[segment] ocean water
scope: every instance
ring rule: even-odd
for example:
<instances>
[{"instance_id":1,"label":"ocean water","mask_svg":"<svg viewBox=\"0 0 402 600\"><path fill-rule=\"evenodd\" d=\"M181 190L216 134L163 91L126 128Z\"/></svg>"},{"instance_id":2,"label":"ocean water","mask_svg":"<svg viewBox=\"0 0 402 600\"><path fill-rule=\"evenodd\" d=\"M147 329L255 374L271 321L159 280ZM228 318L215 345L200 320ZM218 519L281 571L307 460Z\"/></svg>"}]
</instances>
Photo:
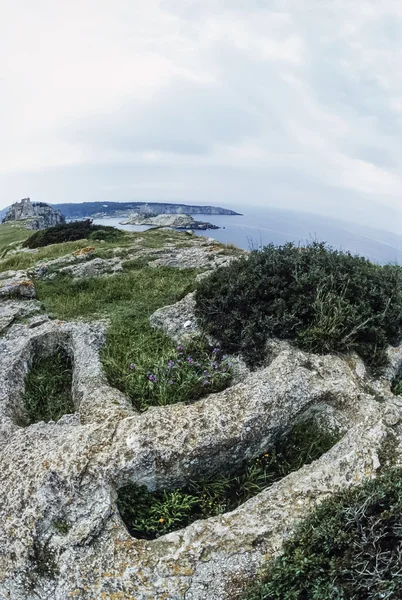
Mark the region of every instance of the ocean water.
<instances>
[{"instance_id":1,"label":"ocean water","mask_svg":"<svg viewBox=\"0 0 402 600\"><path fill-rule=\"evenodd\" d=\"M255 249L270 243L279 244L290 242L302 245L312 240L323 241L335 248L364 256L375 262L382 264L392 263L402 265L402 236L387 231L364 227L356 224L309 214L277 209L248 208L244 208L244 214L240 216L217 215L213 216L201 215L195 218L208 221L219 226L218 230L196 231L197 235L211 237L223 243L230 243L245 249ZM106 218L93 221L98 224L111 225L125 230L142 231L149 228L145 226L119 225L121 219L111 218Z\"/></svg>"}]
</instances>

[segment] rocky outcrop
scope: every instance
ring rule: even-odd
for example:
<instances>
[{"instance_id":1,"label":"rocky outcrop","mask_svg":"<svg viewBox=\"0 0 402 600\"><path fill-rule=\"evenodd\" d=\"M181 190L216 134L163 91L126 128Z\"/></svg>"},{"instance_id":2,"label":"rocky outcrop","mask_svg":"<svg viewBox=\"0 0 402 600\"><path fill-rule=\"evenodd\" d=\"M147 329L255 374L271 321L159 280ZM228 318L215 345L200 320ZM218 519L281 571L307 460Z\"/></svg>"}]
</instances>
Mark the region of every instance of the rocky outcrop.
<instances>
[{"instance_id":1,"label":"rocky outcrop","mask_svg":"<svg viewBox=\"0 0 402 600\"><path fill-rule=\"evenodd\" d=\"M296 524L313 506L340 489L358 484L366 477L374 477L383 465L383 446L392 439L397 462L401 435L402 401L391 394L388 381L378 382L376 396L370 393L370 381L359 358L348 361L335 356L308 355L284 343L273 345L267 367L245 375L239 383L190 405L181 404L152 408L138 415L121 392L108 386L98 354L105 338L104 324L66 323L28 314L24 323L11 323L0 341L0 553L0 596L17 600L52 600L133 597L143 600L241 600L244 588L270 557L275 557ZM134 539L128 534L116 506L117 489L130 480L147 485L152 490L184 485L196 476L213 474L263 452L298 419L315 409L325 423L345 433L340 442L315 462L291 474L230 513L203 520L152 541ZM22 395L25 376L35 355L46 356L62 346L73 360L73 396L76 413L62 417L58 423L38 423L25 427ZM0 304L10 314L18 314L18 304L28 306L33 300ZM192 319L192 297L188 297L177 309Z\"/></svg>"},{"instance_id":2,"label":"rocky outcrop","mask_svg":"<svg viewBox=\"0 0 402 600\"><path fill-rule=\"evenodd\" d=\"M391 448L396 464L402 464L402 400L391 393L390 383L402 368L402 348L389 349L391 360L385 378L372 380L359 357L320 356L307 354L283 342L269 342L264 366L250 373L237 358L238 374L230 388L188 405L181 403L137 413L123 393L108 384L99 357L106 333L104 323L67 322L52 320L40 310L40 303L25 294L27 272L1 273L0 288L8 290L0 299L0 598L19 600L79 600L135 598L139 600L243 600L245 587L256 577L268 559L276 556L299 520L326 497L377 475L388 460L383 448ZM146 485L152 490L182 486L198 476L215 474L261 454L298 421L312 415L320 427L339 431L342 439L321 458L282 479L232 512L198 521L185 528L151 541L132 538L122 521L116 503L118 489L130 481ZM67 268L74 277L94 276L124 265L124 261L137 258L185 269L190 265L214 268L232 259L204 238L183 249L168 243L162 248L132 246L114 250L109 258L96 257L92 246L35 267L31 272L36 278L49 277ZM57 422L26 424L23 396L24 380L36 356L47 357L61 347L71 357L73 366L72 391L75 413L64 416ZM188 341L200 333L194 314L194 297L191 293L178 303L157 310L150 321L177 342Z\"/></svg>"},{"instance_id":3,"label":"rocky outcrop","mask_svg":"<svg viewBox=\"0 0 402 600\"><path fill-rule=\"evenodd\" d=\"M7 298L12 297L35 298L36 294L35 288L33 282L25 271L6 271L0 273L0 299L5 297Z\"/></svg>"},{"instance_id":4,"label":"rocky outcrop","mask_svg":"<svg viewBox=\"0 0 402 600\"><path fill-rule=\"evenodd\" d=\"M148 225L151 227L169 227L177 229L198 230L219 229L219 227L207 222L197 221L189 215L185 214L172 215L168 214L161 214L154 216L151 214L134 213L127 219L121 223L125 225L129 224L136 225Z\"/></svg>"},{"instance_id":5,"label":"rocky outcrop","mask_svg":"<svg viewBox=\"0 0 402 600\"><path fill-rule=\"evenodd\" d=\"M340 359L317 360L312 370L303 366L306 358L302 353L282 353L270 366L230 389L190 406L179 405L150 410L144 415L135 415L123 401L119 409L118 394L105 387L96 357L102 335L81 325L48 323L30 333L27 327L14 328L2 343L2 382L7 377L2 400L2 423L0 509L3 526L0 536L0 591L16 600L35 598L62 600L69 596L87 599L121 593L144 599L232 599L238 597L242 582L253 576L268 555L275 555L297 520L322 498L343 487L355 484L366 475L374 474L380 466L379 452L388 430L381 417L381 405L366 397L359 398L359 381ZM195 523L184 530L170 534L149 543L131 538L122 523L114 502L116 489L129 478L145 484L152 489L183 484L196 473L211 473L261 451L304 410L324 398L350 413L350 431L339 444L317 462L288 477L231 513ZM25 428L18 427L14 421L19 409L17 392L33 352L47 352L63 343L74 356L74 391L77 416L62 419L58 424L42 423ZM62 535L56 526L59 521L69 524Z\"/></svg>"},{"instance_id":6,"label":"rocky outcrop","mask_svg":"<svg viewBox=\"0 0 402 600\"><path fill-rule=\"evenodd\" d=\"M75 278L93 277L105 275L111 275L124 269L124 265L131 260L143 259L150 267L167 266L182 269L206 269L197 277L206 276L216 268L230 264L231 261L236 260L236 255L227 254L212 238L194 237L189 242L189 247L178 248L173 244L166 244L161 248L149 248L143 247L138 243L123 249L119 248L115 249L113 257L107 259L96 257L94 247L83 248L69 255L46 261L40 261L28 271L30 277L41 279L53 279L60 273L68 274Z\"/></svg>"},{"instance_id":7,"label":"rocky outcrop","mask_svg":"<svg viewBox=\"0 0 402 600\"><path fill-rule=\"evenodd\" d=\"M30 198L25 198L14 204L9 208L2 222L24 221L25 227L32 230L44 229L64 222L65 220L64 216L59 211L44 203L31 203Z\"/></svg>"}]
</instances>

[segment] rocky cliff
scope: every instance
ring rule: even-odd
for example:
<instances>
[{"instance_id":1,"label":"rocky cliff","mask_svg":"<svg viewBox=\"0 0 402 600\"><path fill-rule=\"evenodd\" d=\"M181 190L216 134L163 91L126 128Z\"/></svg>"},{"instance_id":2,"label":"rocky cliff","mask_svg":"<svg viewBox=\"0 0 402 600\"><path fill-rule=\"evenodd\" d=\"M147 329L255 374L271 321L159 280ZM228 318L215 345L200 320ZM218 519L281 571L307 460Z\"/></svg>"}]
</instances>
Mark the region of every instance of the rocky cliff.
<instances>
[{"instance_id":1,"label":"rocky cliff","mask_svg":"<svg viewBox=\"0 0 402 600\"><path fill-rule=\"evenodd\" d=\"M44 229L64 222L65 219L61 212L44 203L32 203L30 198L25 198L18 202L13 204L8 210L3 218L3 222L21 221L25 221L25 225L27 229Z\"/></svg>"}]
</instances>

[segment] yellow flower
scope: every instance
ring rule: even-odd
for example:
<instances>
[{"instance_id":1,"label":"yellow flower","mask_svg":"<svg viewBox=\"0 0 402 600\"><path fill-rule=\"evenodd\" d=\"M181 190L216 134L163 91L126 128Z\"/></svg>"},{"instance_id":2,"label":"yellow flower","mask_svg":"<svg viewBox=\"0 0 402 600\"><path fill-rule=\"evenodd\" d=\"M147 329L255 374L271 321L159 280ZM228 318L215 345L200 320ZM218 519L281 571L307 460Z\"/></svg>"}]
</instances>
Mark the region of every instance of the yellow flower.
<instances>
[{"instance_id":1,"label":"yellow flower","mask_svg":"<svg viewBox=\"0 0 402 600\"><path fill-rule=\"evenodd\" d=\"M164 523L165 519L162 518L160 519L159 520L160 523Z\"/></svg>"}]
</instances>

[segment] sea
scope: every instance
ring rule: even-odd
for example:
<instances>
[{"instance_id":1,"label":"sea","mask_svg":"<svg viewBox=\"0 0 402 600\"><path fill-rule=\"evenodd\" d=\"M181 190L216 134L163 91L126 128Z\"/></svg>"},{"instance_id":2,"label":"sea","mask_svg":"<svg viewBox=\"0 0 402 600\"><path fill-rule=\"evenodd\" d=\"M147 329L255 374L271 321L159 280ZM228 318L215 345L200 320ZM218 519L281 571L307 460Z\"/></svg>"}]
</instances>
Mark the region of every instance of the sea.
<instances>
[{"instance_id":1,"label":"sea","mask_svg":"<svg viewBox=\"0 0 402 600\"><path fill-rule=\"evenodd\" d=\"M253 208L247 207L242 215L198 215L197 219L207 221L220 227L220 229L194 232L195 234L213 238L227 244L232 244L247 250L255 250L271 243L278 245L290 242L300 245L304 245L314 240L324 242L336 249L367 257L371 261L381 264L397 264L402 265L402 236L390 232L311 214L273 208L269 209ZM120 225L124 217L95 219L94 223L113 226L123 230L140 231L147 230L148 226Z\"/></svg>"}]
</instances>

